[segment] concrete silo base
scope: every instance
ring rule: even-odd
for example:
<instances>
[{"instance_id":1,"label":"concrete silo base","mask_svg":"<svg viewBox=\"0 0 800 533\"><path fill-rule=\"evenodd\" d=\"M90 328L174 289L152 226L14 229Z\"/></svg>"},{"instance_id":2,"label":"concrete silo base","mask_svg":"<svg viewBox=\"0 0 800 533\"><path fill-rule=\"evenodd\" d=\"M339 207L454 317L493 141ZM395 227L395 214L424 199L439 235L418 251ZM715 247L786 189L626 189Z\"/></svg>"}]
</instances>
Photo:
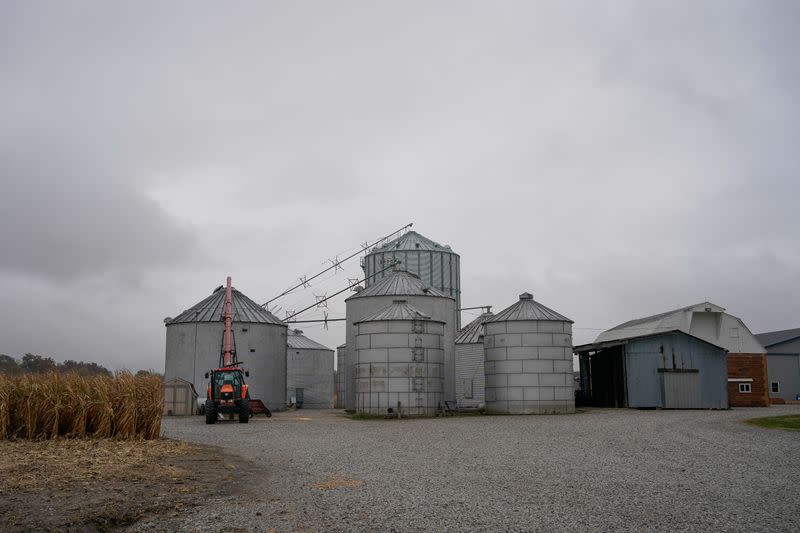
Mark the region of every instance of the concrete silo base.
<instances>
[{"instance_id":1,"label":"concrete silo base","mask_svg":"<svg viewBox=\"0 0 800 533\"><path fill-rule=\"evenodd\" d=\"M536 415L559 414L570 414L575 413L575 409L574 402L566 401L497 401L486 403L486 414L513 414Z\"/></svg>"}]
</instances>

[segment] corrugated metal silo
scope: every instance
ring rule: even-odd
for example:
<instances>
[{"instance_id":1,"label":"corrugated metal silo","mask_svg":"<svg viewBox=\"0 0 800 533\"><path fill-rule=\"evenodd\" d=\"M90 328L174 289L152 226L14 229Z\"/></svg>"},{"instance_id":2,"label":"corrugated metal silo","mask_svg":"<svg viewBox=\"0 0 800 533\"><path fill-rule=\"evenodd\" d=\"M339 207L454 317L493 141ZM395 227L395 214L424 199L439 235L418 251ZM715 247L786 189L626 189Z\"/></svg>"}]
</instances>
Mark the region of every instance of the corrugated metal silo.
<instances>
[{"instance_id":1,"label":"corrugated metal silo","mask_svg":"<svg viewBox=\"0 0 800 533\"><path fill-rule=\"evenodd\" d=\"M518 414L574 413L574 398L572 348L572 320L533 300L533 295L523 292L518 302L484 322L484 334L486 389L486 408L488 412Z\"/></svg>"},{"instance_id":2,"label":"corrugated metal silo","mask_svg":"<svg viewBox=\"0 0 800 533\"><path fill-rule=\"evenodd\" d=\"M351 360L354 354L355 338L355 322L382 309L400 297L406 300L408 304L434 319L445 323L443 339L444 359L444 400L455 401L455 372L454 339L456 330L454 320L456 305L455 300L438 290L429 286L415 274L395 269L386 277L346 299L346 351L344 368L345 390L345 408L350 410L355 409L355 392L352 385L355 379Z\"/></svg>"},{"instance_id":3,"label":"corrugated metal silo","mask_svg":"<svg viewBox=\"0 0 800 533\"><path fill-rule=\"evenodd\" d=\"M263 400L270 410L286 410L286 348L287 326L252 300L234 288L232 294L233 333L238 358L251 375L247 380L252 398ZM221 285L211 295L174 318L165 320L166 336L165 380L179 378L190 382L204 399L207 385L204 375L209 369L219 367L224 316L225 290Z\"/></svg>"},{"instance_id":4,"label":"corrugated metal silo","mask_svg":"<svg viewBox=\"0 0 800 533\"><path fill-rule=\"evenodd\" d=\"M303 408L328 409L333 407L334 385L334 351L306 337L301 330L296 330L289 329L287 340L287 385L286 394L287 404L293 396L298 405L302 404Z\"/></svg>"},{"instance_id":5,"label":"corrugated metal silo","mask_svg":"<svg viewBox=\"0 0 800 533\"><path fill-rule=\"evenodd\" d=\"M479 407L485 403L484 344L484 321L494 316L490 311L482 314L459 331L455 339L456 400L459 408L472 408Z\"/></svg>"},{"instance_id":6,"label":"corrugated metal silo","mask_svg":"<svg viewBox=\"0 0 800 533\"><path fill-rule=\"evenodd\" d=\"M335 380L335 400L334 407L338 409L344 409L345 405L345 387L344 370L345 364L344 360L346 352L346 344L343 344L337 347L337 358Z\"/></svg>"},{"instance_id":7,"label":"corrugated metal silo","mask_svg":"<svg viewBox=\"0 0 800 533\"><path fill-rule=\"evenodd\" d=\"M461 308L460 271L460 256L447 245L441 245L414 231L409 231L401 236L371 250L365 256L362 261L365 277L365 286L368 287L391 274L391 270L383 270L395 260L400 261L400 269L416 274L426 283L454 299L456 303L456 309ZM460 316L456 313L455 320L456 330L460 329Z\"/></svg>"},{"instance_id":8,"label":"corrugated metal silo","mask_svg":"<svg viewBox=\"0 0 800 533\"><path fill-rule=\"evenodd\" d=\"M401 414L415 416L434 416L442 399L444 355L443 344L444 322L432 319L408 304L406 300L398 299L387 307L356 322L356 328L354 357L356 400L356 411L373 414L386 414L389 408L397 409L399 404Z\"/></svg>"}]
</instances>

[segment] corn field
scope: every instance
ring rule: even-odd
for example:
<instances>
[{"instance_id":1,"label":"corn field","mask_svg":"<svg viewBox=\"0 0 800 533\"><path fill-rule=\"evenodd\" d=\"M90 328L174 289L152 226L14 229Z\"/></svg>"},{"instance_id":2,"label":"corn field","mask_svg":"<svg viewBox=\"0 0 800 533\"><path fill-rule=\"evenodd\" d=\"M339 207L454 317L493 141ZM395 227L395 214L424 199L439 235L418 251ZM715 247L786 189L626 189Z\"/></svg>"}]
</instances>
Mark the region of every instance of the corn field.
<instances>
[{"instance_id":1,"label":"corn field","mask_svg":"<svg viewBox=\"0 0 800 533\"><path fill-rule=\"evenodd\" d=\"M28 374L13 376L0 373L0 440L12 438L41 439L70 438L89 438L154 439L159 438L163 405L163 385L160 376L134 376L129 373L119 373L113 377L105 376L82 377L73 373L66 374L53 372L44 374Z\"/></svg>"}]
</instances>

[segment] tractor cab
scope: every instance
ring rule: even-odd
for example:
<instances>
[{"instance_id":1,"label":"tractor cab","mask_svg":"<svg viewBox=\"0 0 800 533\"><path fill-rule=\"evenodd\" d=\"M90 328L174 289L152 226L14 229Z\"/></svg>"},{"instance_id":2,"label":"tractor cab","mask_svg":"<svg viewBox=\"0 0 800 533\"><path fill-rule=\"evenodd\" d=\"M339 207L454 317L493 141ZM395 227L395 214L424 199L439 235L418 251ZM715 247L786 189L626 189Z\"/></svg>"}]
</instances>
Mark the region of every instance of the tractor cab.
<instances>
[{"instance_id":1,"label":"tractor cab","mask_svg":"<svg viewBox=\"0 0 800 533\"><path fill-rule=\"evenodd\" d=\"M211 370L204 375L209 381L205 406L206 423L213 424L219 419L219 415L229 415L233 418L238 415L240 423L248 423L250 416L248 387L245 382L244 378L249 376L249 372L232 365Z\"/></svg>"},{"instance_id":2,"label":"tractor cab","mask_svg":"<svg viewBox=\"0 0 800 533\"><path fill-rule=\"evenodd\" d=\"M249 372L247 372L235 367L225 367L213 370L205 377L210 378L207 393L207 399L225 401L231 401L235 399L240 399L247 396L247 386L243 378L249 376Z\"/></svg>"}]
</instances>

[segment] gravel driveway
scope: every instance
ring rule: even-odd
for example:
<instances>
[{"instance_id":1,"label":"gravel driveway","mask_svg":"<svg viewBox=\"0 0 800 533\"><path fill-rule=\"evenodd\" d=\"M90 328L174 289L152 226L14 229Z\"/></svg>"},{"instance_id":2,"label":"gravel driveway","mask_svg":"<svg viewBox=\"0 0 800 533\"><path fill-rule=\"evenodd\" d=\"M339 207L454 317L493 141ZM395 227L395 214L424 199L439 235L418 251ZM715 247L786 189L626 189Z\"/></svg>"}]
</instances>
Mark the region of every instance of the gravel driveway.
<instances>
[{"instance_id":1,"label":"gravel driveway","mask_svg":"<svg viewBox=\"0 0 800 533\"><path fill-rule=\"evenodd\" d=\"M487 416L410 420L350 420L337 411L301 411L254 419L250 425L204 425L202 417L165 419L162 432L168 437L220 446L264 466L267 475L251 485L248 498L223 496L199 507L185 517L184 529L202 531L420 531L655 530L800 531L800 433L754 428L739 421L756 416L800 414L800 405L724 411L647 411L598 409L572 415L546 416ZM158 529L158 523L139 523L136 530Z\"/></svg>"}]
</instances>

